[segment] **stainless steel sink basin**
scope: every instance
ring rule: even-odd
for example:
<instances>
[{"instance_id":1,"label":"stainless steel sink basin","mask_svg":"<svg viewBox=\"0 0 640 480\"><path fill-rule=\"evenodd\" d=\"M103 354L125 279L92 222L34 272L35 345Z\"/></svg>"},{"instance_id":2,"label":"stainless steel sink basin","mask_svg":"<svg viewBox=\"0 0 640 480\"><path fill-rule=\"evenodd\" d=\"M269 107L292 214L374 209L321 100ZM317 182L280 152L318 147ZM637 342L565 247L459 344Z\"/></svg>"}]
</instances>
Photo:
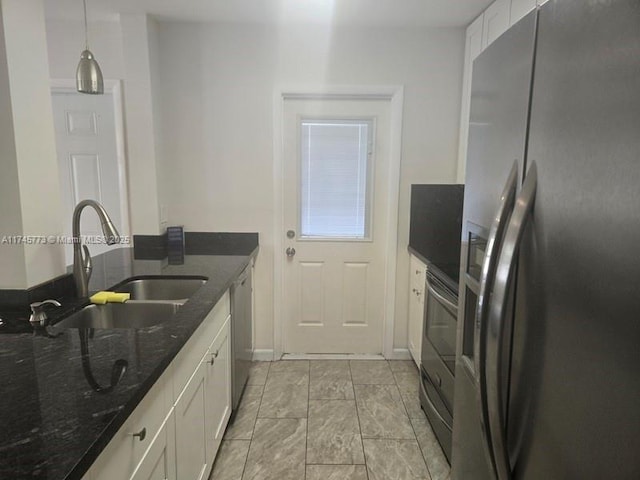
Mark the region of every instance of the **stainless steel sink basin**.
<instances>
[{"instance_id":1,"label":"stainless steel sink basin","mask_svg":"<svg viewBox=\"0 0 640 480\"><path fill-rule=\"evenodd\" d=\"M181 305L180 303L170 302L127 302L125 303L110 303L102 305L91 304L76 312L65 319L55 324L55 329L76 328L112 329L127 328L144 328L170 321Z\"/></svg>"},{"instance_id":2,"label":"stainless steel sink basin","mask_svg":"<svg viewBox=\"0 0 640 480\"><path fill-rule=\"evenodd\" d=\"M146 277L136 278L134 277L123 282L115 287L112 291L131 294L131 300L176 300L185 301L193 295L207 280L205 277Z\"/></svg>"}]
</instances>

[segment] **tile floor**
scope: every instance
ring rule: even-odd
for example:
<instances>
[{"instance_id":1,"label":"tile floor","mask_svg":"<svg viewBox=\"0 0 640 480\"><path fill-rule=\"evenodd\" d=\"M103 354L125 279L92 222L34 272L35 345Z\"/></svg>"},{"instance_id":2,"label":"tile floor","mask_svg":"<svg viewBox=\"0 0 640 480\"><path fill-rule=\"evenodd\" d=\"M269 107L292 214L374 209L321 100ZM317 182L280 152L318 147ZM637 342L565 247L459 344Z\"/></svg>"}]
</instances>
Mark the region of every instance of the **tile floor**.
<instances>
[{"instance_id":1,"label":"tile floor","mask_svg":"<svg viewBox=\"0 0 640 480\"><path fill-rule=\"evenodd\" d=\"M210 480L449 480L449 466L420 406L418 397L419 375L414 363L410 361L358 360L346 361L328 360L288 360L275 362L256 362L252 367L249 380L237 412L227 431L212 472Z\"/></svg>"}]
</instances>

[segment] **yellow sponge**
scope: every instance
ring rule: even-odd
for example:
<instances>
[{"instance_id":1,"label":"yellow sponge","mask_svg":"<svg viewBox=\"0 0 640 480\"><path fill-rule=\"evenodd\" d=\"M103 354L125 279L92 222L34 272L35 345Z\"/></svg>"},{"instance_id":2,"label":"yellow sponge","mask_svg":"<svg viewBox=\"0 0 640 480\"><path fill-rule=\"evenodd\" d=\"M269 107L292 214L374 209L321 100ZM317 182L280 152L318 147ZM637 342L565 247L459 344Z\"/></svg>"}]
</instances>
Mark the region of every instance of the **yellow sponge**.
<instances>
[{"instance_id":1,"label":"yellow sponge","mask_svg":"<svg viewBox=\"0 0 640 480\"><path fill-rule=\"evenodd\" d=\"M130 293L119 293L108 291L99 291L90 297L90 301L94 304L119 303L123 303L130 299Z\"/></svg>"},{"instance_id":2,"label":"yellow sponge","mask_svg":"<svg viewBox=\"0 0 640 480\"><path fill-rule=\"evenodd\" d=\"M99 291L90 297L90 299L91 303L96 304L103 304L107 303L110 292L103 291Z\"/></svg>"},{"instance_id":3,"label":"yellow sponge","mask_svg":"<svg viewBox=\"0 0 640 480\"><path fill-rule=\"evenodd\" d=\"M107 302L112 303L123 303L130 299L130 293L124 293L108 292Z\"/></svg>"}]
</instances>

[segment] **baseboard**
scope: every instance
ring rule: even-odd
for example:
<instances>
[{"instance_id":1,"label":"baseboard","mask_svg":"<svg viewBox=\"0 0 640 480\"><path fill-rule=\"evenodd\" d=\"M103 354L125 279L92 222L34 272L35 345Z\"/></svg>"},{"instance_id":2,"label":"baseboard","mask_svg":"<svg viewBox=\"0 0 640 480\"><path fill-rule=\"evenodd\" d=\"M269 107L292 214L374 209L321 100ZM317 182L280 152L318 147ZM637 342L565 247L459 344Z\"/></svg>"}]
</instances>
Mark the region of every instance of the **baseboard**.
<instances>
[{"instance_id":1,"label":"baseboard","mask_svg":"<svg viewBox=\"0 0 640 480\"><path fill-rule=\"evenodd\" d=\"M254 360L252 361L273 361L274 359L274 353L273 349L254 349L253 355L252 359Z\"/></svg>"},{"instance_id":2,"label":"baseboard","mask_svg":"<svg viewBox=\"0 0 640 480\"><path fill-rule=\"evenodd\" d=\"M382 354L283 354L281 360L381 360L385 359L392 360L411 360L412 358L408 349L404 348L395 348L391 356L384 357ZM271 349L255 349L253 355L253 361L274 361L274 351Z\"/></svg>"},{"instance_id":3,"label":"baseboard","mask_svg":"<svg viewBox=\"0 0 640 480\"><path fill-rule=\"evenodd\" d=\"M281 360L384 360L384 356L377 354L284 354Z\"/></svg>"},{"instance_id":4,"label":"baseboard","mask_svg":"<svg viewBox=\"0 0 640 480\"><path fill-rule=\"evenodd\" d=\"M389 360L412 360L411 354L407 348L394 348L392 353L391 356L387 356L388 361Z\"/></svg>"}]
</instances>

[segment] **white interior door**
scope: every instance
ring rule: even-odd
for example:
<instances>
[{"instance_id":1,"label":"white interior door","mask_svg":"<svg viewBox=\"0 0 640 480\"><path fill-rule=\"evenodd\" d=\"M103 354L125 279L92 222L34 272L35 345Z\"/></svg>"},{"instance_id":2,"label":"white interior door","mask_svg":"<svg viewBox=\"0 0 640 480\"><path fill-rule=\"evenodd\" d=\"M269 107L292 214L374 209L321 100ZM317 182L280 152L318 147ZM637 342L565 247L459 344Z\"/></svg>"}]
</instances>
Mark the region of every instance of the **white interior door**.
<instances>
[{"instance_id":1,"label":"white interior door","mask_svg":"<svg viewBox=\"0 0 640 480\"><path fill-rule=\"evenodd\" d=\"M388 207L388 173L390 165L390 103L384 100L333 100L285 99L284 104L283 133L284 193L283 211L285 231L281 232L286 250L279 253L284 261L283 310L283 353L348 353L377 354L382 352L385 290L385 261Z\"/></svg>"},{"instance_id":2,"label":"white interior door","mask_svg":"<svg viewBox=\"0 0 640 480\"><path fill-rule=\"evenodd\" d=\"M121 235L129 232L126 223L126 203L121 186L124 173L119 165L116 140L116 127L112 94L96 95L89 95L70 92L59 92L53 91L52 98L60 181L64 213L64 235L71 237L72 214L76 204L85 199L94 199L103 205ZM82 217L81 224L81 234L88 236L101 236L102 232L98 218L92 211L86 211ZM106 251L109 247L99 243L88 244L92 256ZM72 245L68 243L65 247L67 265L72 263Z\"/></svg>"}]
</instances>

